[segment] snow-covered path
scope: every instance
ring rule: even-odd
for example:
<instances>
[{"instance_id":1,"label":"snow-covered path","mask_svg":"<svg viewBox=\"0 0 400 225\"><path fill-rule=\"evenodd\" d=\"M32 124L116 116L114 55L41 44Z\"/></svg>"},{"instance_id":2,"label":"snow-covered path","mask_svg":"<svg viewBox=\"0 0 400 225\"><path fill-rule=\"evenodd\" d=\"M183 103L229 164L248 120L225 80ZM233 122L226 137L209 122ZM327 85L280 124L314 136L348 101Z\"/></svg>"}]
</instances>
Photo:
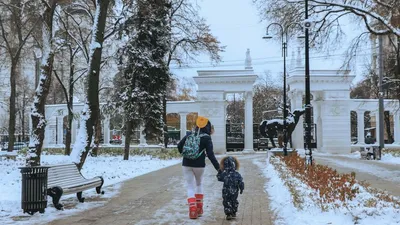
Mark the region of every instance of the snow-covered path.
<instances>
[{"instance_id":1,"label":"snow-covered path","mask_svg":"<svg viewBox=\"0 0 400 225\"><path fill-rule=\"evenodd\" d=\"M386 163L382 161L368 160L360 160L359 157L345 156L328 154L324 154L315 152L313 155L316 163L326 165L331 167L342 173L349 173L354 171L356 174L356 179L360 181L364 180L371 185L371 187L377 188L388 191L389 194L396 196L400 196L400 165L396 164Z\"/></svg>"},{"instance_id":2,"label":"snow-covered path","mask_svg":"<svg viewBox=\"0 0 400 225\"><path fill-rule=\"evenodd\" d=\"M237 220L231 221L226 221L223 211L221 193L222 187L222 183L217 181L215 170L208 161L205 174L205 202L204 216L196 220L192 220L188 219L188 207L186 203L186 193L181 169L180 165L173 166L138 177L125 182L121 188L120 195L114 198L103 206L93 209L56 221L49 223L53 225L80 224L97 224L95 225L110 224L116 225L123 224L139 224L141 225L152 224L241 224L246 225L251 224L268 225L272 224L271 219L272 215L269 210L268 201L268 197L263 189L266 181L260 169L257 165L253 164L253 160L259 161L265 164L266 154L256 154L252 155L241 155L237 156L241 163L241 167L240 171L244 178L245 184L245 190L243 194L239 196L239 208Z\"/></svg>"}]
</instances>

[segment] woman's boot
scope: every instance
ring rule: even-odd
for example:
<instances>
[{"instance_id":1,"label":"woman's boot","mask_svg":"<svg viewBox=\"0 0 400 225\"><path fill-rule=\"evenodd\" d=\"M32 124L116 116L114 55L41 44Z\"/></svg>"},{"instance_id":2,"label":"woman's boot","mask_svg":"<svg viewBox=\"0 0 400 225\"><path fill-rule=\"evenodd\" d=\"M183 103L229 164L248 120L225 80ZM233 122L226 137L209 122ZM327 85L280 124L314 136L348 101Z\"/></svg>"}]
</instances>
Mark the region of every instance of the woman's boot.
<instances>
[{"instance_id":1,"label":"woman's boot","mask_svg":"<svg viewBox=\"0 0 400 225\"><path fill-rule=\"evenodd\" d=\"M196 202L196 198L188 198L189 208L189 218L192 219L197 219L198 216Z\"/></svg>"},{"instance_id":2,"label":"woman's boot","mask_svg":"<svg viewBox=\"0 0 400 225\"><path fill-rule=\"evenodd\" d=\"M202 216L203 212L203 199L204 195L202 194L195 194L196 201L197 205L197 212L199 217Z\"/></svg>"}]
</instances>

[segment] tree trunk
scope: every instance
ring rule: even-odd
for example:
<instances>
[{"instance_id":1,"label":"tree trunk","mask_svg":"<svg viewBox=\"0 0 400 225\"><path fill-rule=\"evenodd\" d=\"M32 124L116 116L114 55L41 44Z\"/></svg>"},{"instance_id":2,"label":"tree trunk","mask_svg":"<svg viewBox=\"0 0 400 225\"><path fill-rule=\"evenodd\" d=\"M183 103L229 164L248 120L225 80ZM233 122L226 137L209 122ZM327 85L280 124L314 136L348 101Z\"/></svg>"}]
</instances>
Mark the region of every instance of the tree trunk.
<instances>
[{"instance_id":1,"label":"tree trunk","mask_svg":"<svg viewBox=\"0 0 400 225\"><path fill-rule=\"evenodd\" d=\"M110 0L96 0L96 18L93 20L98 22L93 25L93 35L90 48L90 52L89 67L87 79L87 102L86 111L82 111L82 121L81 126L86 126L86 137L85 139L86 143L84 147L79 144L76 149L74 145L73 154L75 158L79 156L78 169L81 170L89 152L91 150L91 146L94 133L99 122L100 117L99 96L98 97L99 89L99 78L101 62L102 46L104 39L104 33L106 22L108 6L109 6ZM83 132L79 131L79 135L83 135ZM76 158L72 160L76 162ZM81 139L82 137L77 138Z\"/></svg>"},{"instance_id":2,"label":"tree trunk","mask_svg":"<svg viewBox=\"0 0 400 225\"><path fill-rule=\"evenodd\" d=\"M72 132L72 126L73 116L73 112L69 109L68 108L68 112L67 121L68 123L66 127L66 133L65 146L65 150L64 154L66 155L70 155L71 151ZM72 103L69 103L71 108Z\"/></svg>"},{"instance_id":3,"label":"tree trunk","mask_svg":"<svg viewBox=\"0 0 400 225\"><path fill-rule=\"evenodd\" d=\"M132 133L133 125L132 121L128 121L127 124L125 134L125 141L124 152L124 156L123 160L129 160L129 155L130 145Z\"/></svg>"},{"instance_id":4,"label":"tree trunk","mask_svg":"<svg viewBox=\"0 0 400 225\"><path fill-rule=\"evenodd\" d=\"M168 139L169 139L167 123L167 103L166 94L164 94L163 99L163 115L164 129L163 127L164 134L163 138L165 149L168 147Z\"/></svg>"},{"instance_id":5,"label":"tree trunk","mask_svg":"<svg viewBox=\"0 0 400 225\"><path fill-rule=\"evenodd\" d=\"M42 4L45 9L43 13L43 58L41 68L41 73L36 91L35 90L34 101L31 114L32 122L32 130L31 134L29 147L30 149L30 153L27 157L27 164L33 166L40 165L40 159L45 133L46 122L45 119L45 108L46 100L48 95L51 82L51 74L53 69L54 53L52 47L53 17L55 9L57 5L57 0L53 0L48 2L48 4Z\"/></svg>"},{"instance_id":6,"label":"tree trunk","mask_svg":"<svg viewBox=\"0 0 400 225\"><path fill-rule=\"evenodd\" d=\"M11 61L10 82L10 96L9 101L10 105L9 108L9 124L8 133L9 137L8 144L8 150L9 152L13 151L14 147L15 137L16 115L16 86L17 68L18 62L14 57Z\"/></svg>"},{"instance_id":7,"label":"tree trunk","mask_svg":"<svg viewBox=\"0 0 400 225\"><path fill-rule=\"evenodd\" d=\"M24 142L26 141L25 136L25 114L26 100L25 89L23 93L22 106L22 110L21 108L22 114L21 124L22 128L22 140L20 140Z\"/></svg>"},{"instance_id":8,"label":"tree trunk","mask_svg":"<svg viewBox=\"0 0 400 225\"><path fill-rule=\"evenodd\" d=\"M97 157L98 156L98 152L101 139L102 132L101 129L101 116L100 109L98 115L98 116L95 127L95 132L94 145L95 145L92 151L92 155L93 157Z\"/></svg>"},{"instance_id":9,"label":"tree trunk","mask_svg":"<svg viewBox=\"0 0 400 225\"><path fill-rule=\"evenodd\" d=\"M68 102L67 100L68 106L68 114L67 119L68 123L66 131L65 150L65 155L70 155L71 151L72 133L72 125L74 117L73 110L73 106L74 86L74 56L72 50L72 48L70 48L70 59L69 84L69 89Z\"/></svg>"}]
</instances>

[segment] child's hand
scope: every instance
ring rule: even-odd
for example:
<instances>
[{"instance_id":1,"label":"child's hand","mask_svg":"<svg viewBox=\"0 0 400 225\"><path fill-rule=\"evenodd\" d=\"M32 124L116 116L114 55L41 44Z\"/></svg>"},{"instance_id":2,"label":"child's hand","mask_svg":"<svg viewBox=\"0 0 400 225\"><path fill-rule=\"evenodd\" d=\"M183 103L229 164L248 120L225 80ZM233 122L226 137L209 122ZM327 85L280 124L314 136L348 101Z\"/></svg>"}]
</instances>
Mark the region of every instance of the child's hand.
<instances>
[{"instance_id":1,"label":"child's hand","mask_svg":"<svg viewBox=\"0 0 400 225\"><path fill-rule=\"evenodd\" d=\"M220 170L218 170L218 172L216 176L218 180L218 181L222 181L222 176L221 178L222 171Z\"/></svg>"}]
</instances>

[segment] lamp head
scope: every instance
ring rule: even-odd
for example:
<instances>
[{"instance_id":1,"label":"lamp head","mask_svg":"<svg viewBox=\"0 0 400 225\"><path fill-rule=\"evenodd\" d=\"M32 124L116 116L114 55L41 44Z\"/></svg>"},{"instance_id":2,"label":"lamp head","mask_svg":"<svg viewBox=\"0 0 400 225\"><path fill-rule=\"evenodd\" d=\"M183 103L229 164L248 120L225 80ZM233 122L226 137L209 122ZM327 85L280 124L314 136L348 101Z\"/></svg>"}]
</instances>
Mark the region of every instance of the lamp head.
<instances>
[{"instance_id":1,"label":"lamp head","mask_svg":"<svg viewBox=\"0 0 400 225\"><path fill-rule=\"evenodd\" d=\"M262 38L264 39L272 39L273 37L272 36L267 34L267 35Z\"/></svg>"},{"instance_id":2,"label":"lamp head","mask_svg":"<svg viewBox=\"0 0 400 225\"><path fill-rule=\"evenodd\" d=\"M305 36L306 35L302 34L298 36L297 37L297 38L302 39L306 38L305 37Z\"/></svg>"}]
</instances>

